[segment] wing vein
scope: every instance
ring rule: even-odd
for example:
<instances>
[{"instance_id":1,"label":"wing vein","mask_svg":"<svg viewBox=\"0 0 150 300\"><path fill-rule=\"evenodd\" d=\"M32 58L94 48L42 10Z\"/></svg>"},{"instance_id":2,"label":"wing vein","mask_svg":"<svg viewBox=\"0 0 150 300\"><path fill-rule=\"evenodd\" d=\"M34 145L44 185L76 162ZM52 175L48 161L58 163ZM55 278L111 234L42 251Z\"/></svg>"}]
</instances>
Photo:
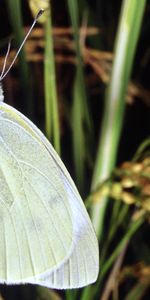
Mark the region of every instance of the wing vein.
<instances>
[{"instance_id":1,"label":"wing vein","mask_svg":"<svg viewBox=\"0 0 150 300\"><path fill-rule=\"evenodd\" d=\"M18 238L15 225L13 218L8 208L6 206L6 209L8 213L8 214L10 217L10 218L13 228L15 236L17 248L18 250L19 264L20 274L22 279L22 273L21 260L20 249L19 245ZM5 245L7 245L6 238L5 236ZM4 225L4 229L5 231L5 227ZM7 251L6 252L7 254Z\"/></svg>"}]
</instances>

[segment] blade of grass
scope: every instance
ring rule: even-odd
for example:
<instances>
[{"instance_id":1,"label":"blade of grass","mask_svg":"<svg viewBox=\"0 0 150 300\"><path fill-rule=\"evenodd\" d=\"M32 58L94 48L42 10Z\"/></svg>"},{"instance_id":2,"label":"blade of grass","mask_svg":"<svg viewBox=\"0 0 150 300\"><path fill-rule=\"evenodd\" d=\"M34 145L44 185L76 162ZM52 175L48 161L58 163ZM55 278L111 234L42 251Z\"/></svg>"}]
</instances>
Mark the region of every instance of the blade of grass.
<instances>
[{"instance_id":1,"label":"blade of grass","mask_svg":"<svg viewBox=\"0 0 150 300\"><path fill-rule=\"evenodd\" d=\"M92 136L92 124L87 103L87 98L85 85L84 78L84 74L82 64L82 57L80 49L80 45L79 40L80 40L79 31L79 12L78 1L71 0L67 0L68 4L69 12L74 32L74 37L76 53L78 61L78 65L77 67L76 74L74 82L73 105L72 109L73 121L72 127L73 131L73 146L74 160L76 176L77 184L81 191L83 188L85 168L85 164L86 150L87 152L85 141L85 135L84 126L85 124L88 136Z\"/></svg>"},{"instance_id":2,"label":"blade of grass","mask_svg":"<svg viewBox=\"0 0 150 300\"><path fill-rule=\"evenodd\" d=\"M21 81L21 85L23 93L21 94L25 97L22 97L26 100L21 102L23 111L30 117L33 116L33 111L32 106L33 108L32 88L30 80L29 71L25 56L23 49L22 50L19 55L19 63L20 67L19 69ZM6 0L7 7L9 16L10 18L10 22L12 26L15 37L15 41L18 47L19 47L22 41L24 36L23 29L23 25L21 8L21 4L20 0L16 0L10 1L12 0Z\"/></svg>"},{"instance_id":3,"label":"blade of grass","mask_svg":"<svg viewBox=\"0 0 150 300\"><path fill-rule=\"evenodd\" d=\"M142 299L144 295L147 290L148 288L149 290L149 283L146 284L145 282L145 284L141 282L138 283L130 290L128 294L125 298L125 300L140 300Z\"/></svg>"},{"instance_id":4,"label":"blade of grass","mask_svg":"<svg viewBox=\"0 0 150 300\"><path fill-rule=\"evenodd\" d=\"M140 227L144 222L144 218L141 218L135 222L131 223L130 227L128 229L124 235L121 240L118 244L113 252L109 257L104 263L101 267L101 271L99 275L99 277L94 288L94 295L97 293L101 286L100 286L106 274L114 262L117 257L125 246L130 241L132 237L135 233ZM83 300L82 297L81 300ZM89 299L88 297L87 300Z\"/></svg>"},{"instance_id":5,"label":"blade of grass","mask_svg":"<svg viewBox=\"0 0 150 300\"><path fill-rule=\"evenodd\" d=\"M107 237L106 236L105 242L102 249L101 253L100 262L100 274L103 272L103 266L108 255L108 249L111 242L119 226L124 219L128 212L128 206L126 205L124 205L122 210L117 221L116 223L115 221L115 225L114 227L112 223L112 225L110 228L110 230ZM94 299L93 296L93 292L95 296L94 288L95 290L95 287L91 286L89 286L84 289L81 300ZM98 283L96 281L96 291L98 291L98 287L100 283L100 280L98 279L99 280ZM100 276L99 274L99 278Z\"/></svg>"},{"instance_id":6,"label":"blade of grass","mask_svg":"<svg viewBox=\"0 0 150 300\"><path fill-rule=\"evenodd\" d=\"M75 300L76 299L78 290L67 290L65 294L66 295L65 299L68 300Z\"/></svg>"},{"instance_id":7,"label":"blade of grass","mask_svg":"<svg viewBox=\"0 0 150 300\"><path fill-rule=\"evenodd\" d=\"M117 231L117 230L123 221L125 221L125 219L127 216L129 209L127 205L124 205L123 208L120 213L117 219L116 220L115 225L112 224L110 227L110 229L108 233L108 235L104 244L102 248L101 255L101 264L102 266L105 261L108 254L108 250L113 238L115 235Z\"/></svg>"},{"instance_id":8,"label":"blade of grass","mask_svg":"<svg viewBox=\"0 0 150 300\"><path fill-rule=\"evenodd\" d=\"M145 140L144 141L139 147L137 150L137 151L134 156L133 159L133 161L139 161L137 160L141 158L144 151L146 151L146 147L148 149L150 149L150 137ZM150 150L149 151L150 153Z\"/></svg>"},{"instance_id":9,"label":"blade of grass","mask_svg":"<svg viewBox=\"0 0 150 300\"><path fill-rule=\"evenodd\" d=\"M45 48L44 65L44 69L45 91L45 101L46 123L46 133L48 138L50 139L52 133L54 143L54 147L59 154L60 154L60 131L59 124L58 105L56 81L55 63L54 52L53 41L52 30L52 26L51 13L50 16L47 20L45 26Z\"/></svg>"},{"instance_id":10,"label":"blade of grass","mask_svg":"<svg viewBox=\"0 0 150 300\"><path fill-rule=\"evenodd\" d=\"M131 0L124 0L123 2L120 19L117 36L115 44L114 59L110 81L106 92L104 112L100 137L93 177L92 188L93 189L102 181L109 177L110 173L115 166L119 141L122 129L125 105L125 96L129 80L139 34L146 1ZM99 203L93 205L92 212L92 219L97 233L100 239L102 238L103 226L105 212L108 200L104 199Z\"/></svg>"},{"instance_id":11,"label":"blade of grass","mask_svg":"<svg viewBox=\"0 0 150 300\"><path fill-rule=\"evenodd\" d=\"M51 74L50 75L51 69L51 63L49 58L50 50L50 40L49 38L45 38L45 47L44 64L44 83L45 101L45 129L47 138L50 140L52 139L52 102L49 83L49 79Z\"/></svg>"},{"instance_id":12,"label":"blade of grass","mask_svg":"<svg viewBox=\"0 0 150 300\"><path fill-rule=\"evenodd\" d=\"M82 190L84 182L85 161L85 136L83 130L83 124L82 103L82 98L83 100L82 94L80 76L80 71L78 67L77 66L77 71L74 83L73 98L72 118L73 138L74 161L74 162L77 184L81 191Z\"/></svg>"}]
</instances>

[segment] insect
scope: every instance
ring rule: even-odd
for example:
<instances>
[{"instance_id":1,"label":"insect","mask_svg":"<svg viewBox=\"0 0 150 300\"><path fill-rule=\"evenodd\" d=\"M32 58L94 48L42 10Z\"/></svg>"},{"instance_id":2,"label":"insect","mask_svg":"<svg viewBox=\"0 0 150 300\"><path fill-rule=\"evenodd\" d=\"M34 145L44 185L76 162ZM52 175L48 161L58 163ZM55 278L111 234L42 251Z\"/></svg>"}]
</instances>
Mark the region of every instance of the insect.
<instances>
[{"instance_id":1,"label":"insect","mask_svg":"<svg viewBox=\"0 0 150 300\"><path fill-rule=\"evenodd\" d=\"M78 288L94 282L98 276L99 266L98 242L88 214L73 181L60 158L50 143L38 128L27 118L17 110L3 102L3 95L2 86L0 86L0 282L8 284L31 283L53 288L62 289ZM29 34L28 32L12 63L6 72L5 67L9 49L8 49L4 65L0 79L2 81L9 71ZM33 27L36 21L42 12L40 11L34 21L30 31Z\"/></svg>"}]
</instances>

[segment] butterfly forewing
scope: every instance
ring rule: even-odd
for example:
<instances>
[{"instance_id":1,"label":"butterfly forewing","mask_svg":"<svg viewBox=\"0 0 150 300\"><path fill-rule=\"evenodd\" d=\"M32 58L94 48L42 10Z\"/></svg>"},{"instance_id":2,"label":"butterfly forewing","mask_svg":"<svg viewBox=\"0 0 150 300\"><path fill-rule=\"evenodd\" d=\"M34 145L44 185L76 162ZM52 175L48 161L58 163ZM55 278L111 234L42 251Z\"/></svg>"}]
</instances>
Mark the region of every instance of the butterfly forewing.
<instances>
[{"instance_id":1,"label":"butterfly forewing","mask_svg":"<svg viewBox=\"0 0 150 300\"><path fill-rule=\"evenodd\" d=\"M2 260L6 262L7 273L5 278L3 269L0 269L0 277L12 282L25 277L27 278L44 272L60 263L68 254L71 247L73 235L73 229L71 211L68 204L67 194L61 181L56 167L48 152L45 148L43 144L38 142L29 132L14 120L9 120L4 113L0 117L0 162L1 184L0 188L2 192L0 196L1 204L1 222L2 226L1 231L5 236L5 248L2 246L0 250Z\"/></svg>"}]
</instances>

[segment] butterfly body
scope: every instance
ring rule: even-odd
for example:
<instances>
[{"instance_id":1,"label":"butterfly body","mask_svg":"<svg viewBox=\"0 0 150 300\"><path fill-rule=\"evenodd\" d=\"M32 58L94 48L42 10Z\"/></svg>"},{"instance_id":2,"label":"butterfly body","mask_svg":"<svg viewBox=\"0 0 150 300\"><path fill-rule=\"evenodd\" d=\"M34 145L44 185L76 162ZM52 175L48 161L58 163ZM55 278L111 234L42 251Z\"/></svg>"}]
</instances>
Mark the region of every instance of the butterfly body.
<instances>
[{"instance_id":1,"label":"butterfly body","mask_svg":"<svg viewBox=\"0 0 150 300\"><path fill-rule=\"evenodd\" d=\"M28 283L38 284L49 287L62 289L67 288L78 288L94 282L97 278L99 267L98 243L91 222L78 192L69 174L61 160L49 142L39 129L27 118L22 114L7 104L0 102L0 251L1 255L0 260L0 282L9 284Z\"/></svg>"},{"instance_id":2,"label":"butterfly body","mask_svg":"<svg viewBox=\"0 0 150 300\"><path fill-rule=\"evenodd\" d=\"M0 82L0 102L3 102L4 98L2 86L1 81Z\"/></svg>"}]
</instances>

